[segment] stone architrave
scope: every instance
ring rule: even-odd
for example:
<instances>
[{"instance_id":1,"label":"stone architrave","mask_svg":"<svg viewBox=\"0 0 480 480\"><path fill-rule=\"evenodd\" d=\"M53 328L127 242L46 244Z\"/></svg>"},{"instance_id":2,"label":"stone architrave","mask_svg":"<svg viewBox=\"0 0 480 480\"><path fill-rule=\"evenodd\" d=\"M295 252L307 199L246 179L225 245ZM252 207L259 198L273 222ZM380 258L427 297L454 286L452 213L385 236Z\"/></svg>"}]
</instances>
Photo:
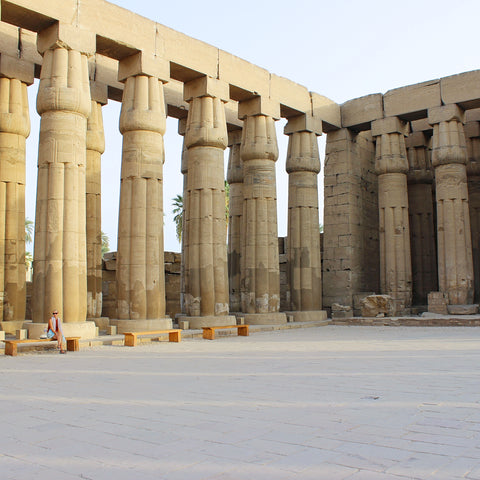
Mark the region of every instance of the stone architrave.
<instances>
[{"instance_id":1,"label":"stone architrave","mask_svg":"<svg viewBox=\"0 0 480 480\"><path fill-rule=\"evenodd\" d=\"M229 315L227 255L225 204L224 150L227 146L227 131L224 102L228 97L228 85L209 78L201 78L185 84L184 97L189 106L185 136L185 145L187 149L188 165L185 219L185 226L187 230L185 249L185 312L191 328L236 323L235 317Z\"/></svg>"},{"instance_id":2,"label":"stone architrave","mask_svg":"<svg viewBox=\"0 0 480 480\"><path fill-rule=\"evenodd\" d=\"M449 105L428 110L428 119L433 128L432 164L435 170L436 197L437 211L437 238L439 290L448 295L449 304L471 304L473 300L473 266L467 176L466 170L467 154L463 123L464 112L456 105Z\"/></svg>"},{"instance_id":3,"label":"stone architrave","mask_svg":"<svg viewBox=\"0 0 480 480\"><path fill-rule=\"evenodd\" d=\"M395 117L390 117L372 122L372 134L376 139L376 158L375 165L378 178L379 228L380 238L380 283L381 293L393 296L395 303L395 309L397 316L406 313L411 306L412 292L411 258L408 207L408 198L407 181L408 163L404 137L407 132L405 124Z\"/></svg>"},{"instance_id":4,"label":"stone architrave","mask_svg":"<svg viewBox=\"0 0 480 480\"><path fill-rule=\"evenodd\" d=\"M290 290L290 309L295 312L310 311L320 311L322 307L322 287L319 218L318 205L318 175L320 171L320 160L317 139L317 133L306 128L289 129L290 121L285 130L289 137L286 170L289 175L288 206L288 244L287 248L288 270L288 282Z\"/></svg>"},{"instance_id":5,"label":"stone architrave","mask_svg":"<svg viewBox=\"0 0 480 480\"><path fill-rule=\"evenodd\" d=\"M27 84L18 79L0 78L0 296L0 321L24 321L26 304L25 240L25 171L26 139L30 132L30 122L28 106Z\"/></svg>"},{"instance_id":6,"label":"stone architrave","mask_svg":"<svg viewBox=\"0 0 480 480\"><path fill-rule=\"evenodd\" d=\"M243 164L240 153L241 140L242 134L241 130L235 130L228 133L228 145L230 149L227 173L227 180L229 184L230 191L229 204L228 248L228 261L230 310L234 312L241 312L241 249L242 227L243 203Z\"/></svg>"},{"instance_id":7,"label":"stone architrave","mask_svg":"<svg viewBox=\"0 0 480 480\"><path fill-rule=\"evenodd\" d=\"M39 151L33 276L33 322L46 323L54 308L58 309L65 325L64 333L68 335L77 334L90 338L95 336L95 323L86 321L87 309L86 213L86 143L87 121L91 107L87 54L92 53L95 43L94 35L89 35L90 43L85 45L85 53L74 49L69 49L60 35L68 31L67 40L76 41L78 28L54 25L38 35L37 45L43 59L36 109L41 116Z\"/></svg>"},{"instance_id":8,"label":"stone architrave","mask_svg":"<svg viewBox=\"0 0 480 480\"><path fill-rule=\"evenodd\" d=\"M163 82L158 78L143 74L126 77L120 119L120 131L123 137L117 259L117 318L109 323L116 325L120 333L131 329L135 331L171 328L172 320L165 317L165 290L163 224L163 178L164 146L163 137L166 127L166 119Z\"/></svg>"},{"instance_id":9,"label":"stone architrave","mask_svg":"<svg viewBox=\"0 0 480 480\"><path fill-rule=\"evenodd\" d=\"M246 323L286 323L286 315L279 313L280 305L280 289L276 189L275 163L278 157L278 149L274 118L260 110L241 115L240 105L238 114L244 121L242 134L241 157L243 161L244 178L243 189L243 210L242 229L243 233L241 257L241 301Z\"/></svg>"},{"instance_id":10,"label":"stone architrave","mask_svg":"<svg viewBox=\"0 0 480 480\"><path fill-rule=\"evenodd\" d=\"M465 124L465 132L468 157L467 169L468 192L472 245L472 249L474 276L474 303L480 302L480 121L470 121Z\"/></svg>"},{"instance_id":11,"label":"stone architrave","mask_svg":"<svg viewBox=\"0 0 480 480\"><path fill-rule=\"evenodd\" d=\"M102 314L102 249L101 226L101 156L105 149L105 144L101 103L92 98L91 103L91 112L87 121L87 132L86 143L87 147L86 166L86 211L87 221L86 225L87 245L87 318L100 318Z\"/></svg>"},{"instance_id":12,"label":"stone architrave","mask_svg":"<svg viewBox=\"0 0 480 480\"><path fill-rule=\"evenodd\" d=\"M412 267L412 300L414 305L427 305L427 297L429 292L438 291L437 262L434 219L434 196L432 187L433 177L433 169L431 163L431 148L424 132L418 131L411 134L405 139L409 164L409 170L407 175L408 185L408 196Z\"/></svg>"}]
</instances>

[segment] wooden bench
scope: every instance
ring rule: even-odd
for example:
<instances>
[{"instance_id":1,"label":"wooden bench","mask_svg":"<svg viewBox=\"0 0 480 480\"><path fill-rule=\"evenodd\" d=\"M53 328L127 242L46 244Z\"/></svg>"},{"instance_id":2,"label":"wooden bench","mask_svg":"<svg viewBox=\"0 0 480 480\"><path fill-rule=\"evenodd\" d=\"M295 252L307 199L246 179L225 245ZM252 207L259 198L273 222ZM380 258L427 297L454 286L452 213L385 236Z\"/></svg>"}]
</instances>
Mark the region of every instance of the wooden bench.
<instances>
[{"instance_id":1,"label":"wooden bench","mask_svg":"<svg viewBox=\"0 0 480 480\"><path fill-rule=\"evenodd\" d=\"M57 340L51 339L14 339L10 340L4 340L5 346L5 355L17 356L18 352L18 344L39 344L38 346L50 344L53 342L57 342ZM79 339L82 337L66 337L67 347L67 351L79 351Z\"/></svg>"},{"instance_id":2,"label":"wooden bench","mask_svg":"<svg viewBox=\"0 0 480 480\"><path fill-rule=\"evenodd\" d=\"M229 325L225 326L220 326L202 327L203 331L203 339L215 340L215 329L229 329L236 328L237 330L238 336L249 336L249 325Z\"/></svg>"},{"instance_id":3,"label":"wooden bench","mask_svg":"<svg viewBox=\"0 0 480 480\"><path fill-rule=\"evenodd\" d=\"M166 334L168 333L170 342L181 342L181 329L170 329L168 330L149 331L143 332L125 332L124 335L125 336L124 345L133 347L137 345L137 336L155 335Z\"/></svg>"}]
</instances>

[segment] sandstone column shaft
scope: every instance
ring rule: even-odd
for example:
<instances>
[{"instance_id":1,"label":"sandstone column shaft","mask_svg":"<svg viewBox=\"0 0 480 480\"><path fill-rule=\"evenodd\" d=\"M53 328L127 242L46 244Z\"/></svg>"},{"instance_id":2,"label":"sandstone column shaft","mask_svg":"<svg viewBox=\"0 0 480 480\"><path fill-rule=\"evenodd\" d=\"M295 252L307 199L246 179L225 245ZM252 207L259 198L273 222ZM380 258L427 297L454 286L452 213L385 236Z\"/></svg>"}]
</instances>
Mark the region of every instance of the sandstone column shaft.
<instances>
[{"instance_id":1,"label":"sandstone column shaft","mask_svg":"<svg viewBox=\"0 0 480 480\"><path fill-rule=\"evenodd\" d=\"M227 135L224 105L220 98L208 96L190 98L190 105L185 136L185 144L187 148L188 166L185 225L187 230L185 254L187 258L185 264L185 304L186 314L190 316L216 316L227 315L229 313L225 205L224 160L223 154L227 144Z\"/></svg>"},{"instance_id":2,"label":"sandstone column shaft","mask_svg":"<svg viewBox=\"0 0 480 480\"><path fill-rule=\"evenodd\" d=\"M407 176L408 182L408 192L409 220L411 240L412 272L413 284L412 289L413 305L427 305L427 293L438 290L437 262L434 217L434 201L432 185L433 177L433 169L431 165L431 152L423 132L414 132L406 139L407 147L407 152L410 168Z\"/></svg>"},{"instance_id":3,"label":"sandstone column shaft","mask_svg":"<svg viewBox=\"0 0 480 480\"><path fill-rule=\"evenodd\" d=\"M242 133L240 129L229 133L229 145L230 149L227 176L230 188L229 211L228 244L228 264L230 295L230 310L234 312L241 312L241 250L242 228L243 202L243 164L240 153L241 139Z\"/></svg>"},{"instance_id":4,"label":"sandstone column shaft","mask_svg":"<svg viewBox=\"0 0 480 480\"><path fill-rule=\"evenodd\" d=\"M86 265L86 180L85 176L86 162L86 125L91 106L88 73L87 56L77 51L64 48L52 48L44 53L37 103L37 110L41 117L39 150L34 259L34 277L33 318L35 322L45 322L55 307L59 309L65 322L83 322L86 318L87 292Z\"/></svg>"},{"instance_id":5,"label":"sandstone column shaft","mask_svg":"<svg viewBox=\"0 0 480 480\"><path fill-rule=\"evenodd\" d=\"M163 136L166 126L163 85L159 79L144 75L136 75L126 79L120 119L120 130L123 137L117 263L117 315L119 320L153 320L165 318L165 293L163 239L163 171L164 155Z\"/></svg>"},{"instance_id":6,"label":"sandstone column shaft","mask_svg":"<svg viewBox=\"0 0 480 480\"><path fill-rule=\"evenodd\" d=\"M264 115L245 116L244 123L241 152L244 168L244 187L243 221L244 243L242 247L241 269L242 275L242 311L246 313L261 313L278 312L280 303L279 264L276 195L275 161L278 157L278 150L274 120L271 116Z\"/></svg>"},{"instance_id":7,"label":"sandstone column shaft","mask_svg":"<svg viewBox=\"0 0 480 480\"><path fill-rule=\"evenodd\" d=\"M26 84L17 79L0 78L0 295L0 321L19 320L25 320L26 279L25 274L25 143L30 131L30 125Z\"/></svg>"},{"instance_id":8,"label":"sandstone column shaft","mask_svg":"<svg viewBox=\"0 0 480 480\"><path fill-rule=\"evenodd\" d=\"M86 191L86 208L87 222L86 226L87 242L87 318L100 318L102 313L102 250L101 227L101 156L104 151L105 147L102 113L102 105L92 99L91 104L91 113L87 121Z\"/></svg>"},{"instance_id":9,"label":"sandstone column shaft","mask_svg":"<svg viewBox=\"0 0 480 480\"><path fill-rule=\"evenodd\" d=\"M322 289L318 200L318 174L320 170L320 162L316 134L308 131L301 131L290 134L286 167L289 177L288 212L288 266L290 293L290 308L294 311L307 311L322 310Z\"/></svg>"},{"instance_id":10,"label":"sandstone column shaft","mask_svg":"<svg viewBox=\"0 0 480 480\"><path fill-rule=\"evenodd\" d=\"M376 170L378 178L379 225L380 241L380 285L382 293L390 295L394 298L396 306L396 312L400 314L407 308L411 306L412 290L410 240L408 209L407 176L408 166L404 136L400 131L404 127L397 121L392 129L387 123L391 119L383 119L372 125L372 133L376 138Z\"/></svg>"},{"instance_id":11,"label":"sandstone column shaft","mask_svg":"<svg viewBox=\"0 0 480 480\"><path fill-rule=\"evenodd\" d=\"M457 106L453 109L447 106L429 112L429 121L434 126L433 136L432 164L435 170L437 213L437 236L439 289L443 292L448 294L449 304L471 304L473 300L473 265L466 167L467 156L464 130L462 122L462 113Z\"/></svg>"}]
</instances>

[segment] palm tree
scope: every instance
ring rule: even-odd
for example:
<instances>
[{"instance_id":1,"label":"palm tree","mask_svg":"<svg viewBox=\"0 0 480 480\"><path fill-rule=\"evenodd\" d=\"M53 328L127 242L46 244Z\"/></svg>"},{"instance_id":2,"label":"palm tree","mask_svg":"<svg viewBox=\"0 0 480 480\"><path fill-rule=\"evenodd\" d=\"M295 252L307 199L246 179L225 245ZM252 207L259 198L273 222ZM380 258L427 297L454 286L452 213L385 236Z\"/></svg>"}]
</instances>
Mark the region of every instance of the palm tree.
<instances>
[{"instance_id":1,"label":"palm tree","mask_svg":"<svg viewBox=\"0 0 480 480\"><path fill-rule=\"evenodd\" d=\"M109 252L109 238L102 230L101 232L101 237L102 245L101 249L102 257L103 257L105 253Z\"/></svg>"},{"instance_id":2,"label":"palm tree","mask_svg":"<svg viewBox=\"0 0 480 480\"><path fill-rule=\"evenodd\" d=\"M31 244L33 240L33 237L34 225L33 221L27 218L25 218L25 243L27 244Z\"/></svg>"},{"instance_id":3,"label":"palm tree","mask_svg":"<svg viewBox=\"0 0 480 480\"><path fill-rule=\"evenodd\" d=\"M182 239L183 219L183 213L184 209L183 200L183 196L179 194L173 199L173 204L172 204L174 208L172 212L175 216L174 217L174 221L176 225L176 236L180 244Z\"/></svg>"}]
</instances>

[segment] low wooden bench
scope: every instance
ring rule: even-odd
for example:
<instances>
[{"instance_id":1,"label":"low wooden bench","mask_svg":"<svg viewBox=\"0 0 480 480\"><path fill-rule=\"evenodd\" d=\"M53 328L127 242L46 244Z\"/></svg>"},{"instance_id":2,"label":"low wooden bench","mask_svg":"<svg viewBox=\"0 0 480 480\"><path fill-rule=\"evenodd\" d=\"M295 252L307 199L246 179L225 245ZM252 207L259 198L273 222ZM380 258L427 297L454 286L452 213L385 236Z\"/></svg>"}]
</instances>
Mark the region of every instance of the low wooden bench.
<instances>
[{"instance_id":1,"label":"low wooden bench","mask_svg":"<svg viewBox=\"0 0 480 480\"><path fill-rule=\"evenodd\" d=\"M168 330L149 331L143 332L125 332L124 335L125 336L124 345L133 347L137 345L137 336L155 335L166 334L168 333L170 342L181 342L181 335L182 329L170 329Z\"/></svg>"},{"instance_id":2,"label":"low wooden bench","mask_svg":"<svg viewBox=\"0 0 480 480\"><path fill-rule=\"evenodd\" d=\"M236 328L237 330L238 336L249 336L249 325L229 325L225 326L220 326L202 327L203 331L203 339L215 340L215 329L229 329Z\"/></svg>"},{"instance_id":3,"label":"low wooden bench","mask_svg":"<svg viewBox=\"0 0 480 480\"><path fill-rule=\"evenodd\" d=\"M18 344L32 344L36 343L39 344L38 346L50 344L52 342L57 342L57 340L51 339L21 339L23 340L15 339L10 340L4 340L5 346L5 355L17 356L18 352ZM79 351L79 339L82 337L66 337L67 347L67 351Z\"/></svg>"}]
</instances>

